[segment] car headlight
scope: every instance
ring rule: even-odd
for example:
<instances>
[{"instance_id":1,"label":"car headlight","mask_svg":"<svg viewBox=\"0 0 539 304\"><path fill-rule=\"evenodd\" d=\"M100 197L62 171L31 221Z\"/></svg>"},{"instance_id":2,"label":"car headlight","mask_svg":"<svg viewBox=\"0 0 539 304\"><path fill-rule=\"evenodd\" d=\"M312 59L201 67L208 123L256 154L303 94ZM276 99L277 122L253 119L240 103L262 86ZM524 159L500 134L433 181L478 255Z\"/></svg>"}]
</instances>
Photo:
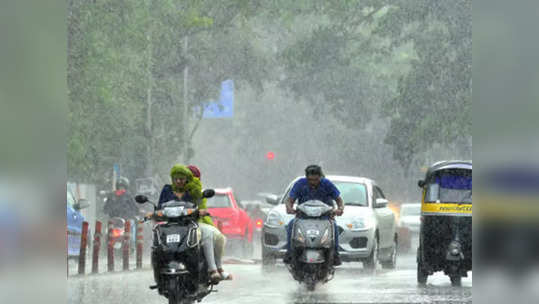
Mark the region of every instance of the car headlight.
<instances>
[{"instance_id":1,"label":"car headlight","mask_svg":"<svg viewBox=\"0 0 539 304\"><path fill-rule=\"evenodd\" d=\"M282 226L284 223L282 217L280 213L276 211L271 211L268 215L267 219L265 224L269 226L278 227Z\"/></svg>"},{"instance_id":2,"label":"car headlight","mask_svg":"<svg viewBox=\"0 0 539 304\"><path fill-rule=\"evenodd\" d=\"M371 217L362 217L358 218L354 218L347 226L350 230L354 231L361 230L369 229L373 227L374 227L375 223L373 218Z\"/></svg>"}]
</instances>

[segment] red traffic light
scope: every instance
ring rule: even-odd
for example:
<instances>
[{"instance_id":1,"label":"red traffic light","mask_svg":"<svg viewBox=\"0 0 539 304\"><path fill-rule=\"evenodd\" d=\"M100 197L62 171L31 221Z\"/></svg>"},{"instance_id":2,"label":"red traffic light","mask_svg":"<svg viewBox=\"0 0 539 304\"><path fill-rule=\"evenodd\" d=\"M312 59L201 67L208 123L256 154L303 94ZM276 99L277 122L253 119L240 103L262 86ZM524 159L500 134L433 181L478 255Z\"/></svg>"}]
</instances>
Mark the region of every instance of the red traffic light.
<instances>
[{"instance_id":1,"label":"red traffic light","mask_svg":"<svg viewBox=\"0 0 539 304\"><path fill-rule=\"evenodd\" d=\"M269 152L266 154L266 158L270 160L273 160L275 158L275 154L273 152Z\"/></svg>"}]
</instances>

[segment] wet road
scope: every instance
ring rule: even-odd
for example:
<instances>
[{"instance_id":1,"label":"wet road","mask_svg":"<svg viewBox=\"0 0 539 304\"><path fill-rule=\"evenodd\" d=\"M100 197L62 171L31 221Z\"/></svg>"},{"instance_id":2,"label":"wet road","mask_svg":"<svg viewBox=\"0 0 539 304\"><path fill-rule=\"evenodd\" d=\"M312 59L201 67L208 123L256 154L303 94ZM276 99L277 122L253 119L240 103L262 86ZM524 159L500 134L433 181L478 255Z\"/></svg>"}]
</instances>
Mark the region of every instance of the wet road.
<instances>
[{"instance_id":1,"label":"wet road","mask_svg":"<svg viewBox=\"0 0 539 304\"><path fill-rule=\"evenodd\" d=\"M262 272L260 265L226 265L225 269L235 275L235 280L220 283L217 287L218 292L213 293L203 299L202 303L260 303L264 300L264 304L273 303L472 303L472 280L470 272L468 278L463 278L462 287L451 287L449 278L440 273L430 276L426 287L418 287L416 281L415 258L411 255L400 257L397 270L378 270L375 275L365 273L360 263L344 263L337 271L334 279L326 284L317 286L315 292L309 292L292 279L284 265L278 265L272 272ZM69 277L68 282L68 303L166 303L166 299L147 287L153 283L151 270L147 269L125 273L104 274L82 277Z\"/></svg>"}]
</instances>

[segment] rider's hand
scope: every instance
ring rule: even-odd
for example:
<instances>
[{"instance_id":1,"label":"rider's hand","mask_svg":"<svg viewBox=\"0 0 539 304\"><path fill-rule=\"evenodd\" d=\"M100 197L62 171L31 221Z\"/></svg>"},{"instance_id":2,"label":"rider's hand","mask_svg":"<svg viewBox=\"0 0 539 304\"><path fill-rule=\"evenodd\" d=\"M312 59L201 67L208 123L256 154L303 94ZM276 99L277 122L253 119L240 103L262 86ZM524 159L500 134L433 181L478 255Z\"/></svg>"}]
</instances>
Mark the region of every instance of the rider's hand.
<instances>
[{"instance_id":1,"label":"rider's hand","mask_svg":"<svg viewBox=\"0 0 539 304\"><path fill-rule=\"evenodd\" d=\"M209 213L207 209L200 209L198 210L199 212L199 216L204 216L209 215Z\"/></svg>"},{"instance_id":2,"label":"rider's hand","mask_svg":"<svg viewBox=\"0 0 539 304\"><path fill-rule=\"evenodd\" d=\"M337 215L338 216L342 216L344 210L339 208L335 211L336 216Z\"/></svg>"},{"instance_id":3,"label":"rider's hand","mask_svg":"<svg viewBox=\"0 0 539 304\"><path fill-rule=\"evenodd\" d=\"M294 214L297 212L293 209L294 208L287 205L286 208L286 213L289 214Z\"/></svg>"}]
</instances>

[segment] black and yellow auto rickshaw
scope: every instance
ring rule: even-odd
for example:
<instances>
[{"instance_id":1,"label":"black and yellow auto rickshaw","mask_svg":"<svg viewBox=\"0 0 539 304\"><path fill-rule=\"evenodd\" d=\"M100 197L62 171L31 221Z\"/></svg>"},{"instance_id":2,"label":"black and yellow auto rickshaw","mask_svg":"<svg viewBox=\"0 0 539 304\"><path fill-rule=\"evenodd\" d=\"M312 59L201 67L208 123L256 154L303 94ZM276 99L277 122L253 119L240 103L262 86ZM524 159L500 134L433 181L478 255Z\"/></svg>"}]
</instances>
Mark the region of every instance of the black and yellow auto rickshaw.
<instances>
[{"instance_id":1,"label":"black and yellow auto rickshaw","mask_svg":"<svg viewBox=\"0 0 539 304\"><path fill-rule=\"evenodd\" d=\"M431 166L426 173L425 179L418 182L418 186L423 189L422 198L420 236L417 254L417 279L419 284L425 284L429 275L441 270L450 277L453 286L460 286L462 277L466 277L468 271L472 271L472 161L440 161Z\"/></svg>"}]
</instances>

